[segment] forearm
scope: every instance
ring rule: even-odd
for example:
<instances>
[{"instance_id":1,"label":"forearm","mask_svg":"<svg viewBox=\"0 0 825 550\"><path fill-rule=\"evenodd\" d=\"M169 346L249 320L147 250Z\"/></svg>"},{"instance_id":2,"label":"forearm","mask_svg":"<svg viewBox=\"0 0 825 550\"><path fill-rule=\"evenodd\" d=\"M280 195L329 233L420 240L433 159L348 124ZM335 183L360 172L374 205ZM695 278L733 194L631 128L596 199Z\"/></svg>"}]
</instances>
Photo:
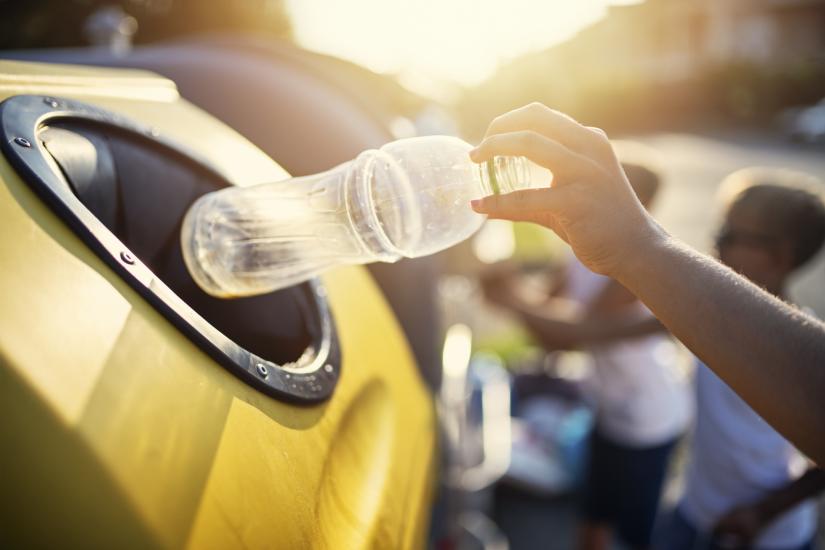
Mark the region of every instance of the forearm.
<instances>
[{"instance_id":1,"label":"forearm","mask_svg":"<svg viewBox=\"0 0 825 550\"><path fill-rule=\"evenodd\" d=\"M642 300L662 322L766 420L813 459L825 464L825 332L825 325L806 317L708 258L675 241L655 225L636 196L604 132L581 125L565 115L540 104L532 104L497 117L488 128L484 139L469 155L478 164L502 155L523 155L554 173L551 187L518 190L510 193L492 195L472 201L472 209L493 219L535 222L555 231L570 244L580 261L595 272L612 276Z\"/></svg>"},{"instance_id":2,"label":"forearm","mask_svg":"<svg viewBox=\"0 0 825 550\"><path fill-rule=\"evenodd\" d=\"M825 488L825 470L818 468L812 468L801 477L790 484L772 493L758 504L759 511L766 524L772 521L804 500L819 495Z\"/></svg>"},{"instance_id":3,"label":"forearm","mask_svg":"<svg viewBox=\"0 0 825 550\"><path fill-rule=\"evenodd\" d=\"M568 320L556 318L536 307L515 303L514 309L530 333L547 348L553 350L575 349L627 339L636 338L665 330L662 324L653 317L635 318L624 315L614 315L591 317L579 320Z\"/></svg>"},{"instance_id":4,"label":"forearm","mask_svg":"<svg viewBox=\"0 0 825 550\"><path fill-rule=\"evenodd\" d=\"M593 345L614 342L619 340L632 339L656 333L664 332L667 330L656 317L630 318L625 315L617 315L613 316L601 316L584 321L585 330L582 336L582 345Z\"/></svg>"},{"instance_id":5,"label":"forearm","mask_svg":"<svg viewBox=\"0 0 825 550\"><path fill-rule=\"evenodd\" d=\"M801 313L740 277L714 260L698 253L660 231L652 238L644 240L613 275L644 302L664 325L728 384L764 418L818 463L825 463L825 335L825 325Z\"/></svg>"},{"instance_id":6,"label":"forearm","mask_svg":"<svg viewBox=\"0 0 825 550\"><path fill-rule=\"evenodd\" d=\"M581 328L575 321L556 318L549 315L539 307L517 302L511 302L508 306L518 317L528 331L543 347L549 351L575 349L581 341Z\"/></svg>"}]
</instances>

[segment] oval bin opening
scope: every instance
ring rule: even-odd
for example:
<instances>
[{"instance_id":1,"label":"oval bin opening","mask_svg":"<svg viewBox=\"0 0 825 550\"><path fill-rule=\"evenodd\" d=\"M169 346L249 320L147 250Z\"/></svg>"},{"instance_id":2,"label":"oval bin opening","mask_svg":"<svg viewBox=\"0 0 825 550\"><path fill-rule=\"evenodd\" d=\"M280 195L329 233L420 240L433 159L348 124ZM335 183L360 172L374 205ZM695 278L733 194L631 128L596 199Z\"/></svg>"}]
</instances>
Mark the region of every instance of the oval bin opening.
<instances>
[{"instance_id":1,"label":"oval bin opening","mask_svg":"<svg viewBox=\"0 0 825 550\"><path fill-rule=\"evenodd\" d=\"M38 136L60 168L76 196L168 286L181 298L215 327L240 346L265 359L281 365L297 362L317 338L320 322L313 308L308 285L300 285L262 296L229 300L214 298L201 291L188 274L182 259L179 238L181 221L188 208L199 196L228 185L213 174L186 160L124 133L82 121L59 120L41 128Z\"/></svg>"}]
</instances>

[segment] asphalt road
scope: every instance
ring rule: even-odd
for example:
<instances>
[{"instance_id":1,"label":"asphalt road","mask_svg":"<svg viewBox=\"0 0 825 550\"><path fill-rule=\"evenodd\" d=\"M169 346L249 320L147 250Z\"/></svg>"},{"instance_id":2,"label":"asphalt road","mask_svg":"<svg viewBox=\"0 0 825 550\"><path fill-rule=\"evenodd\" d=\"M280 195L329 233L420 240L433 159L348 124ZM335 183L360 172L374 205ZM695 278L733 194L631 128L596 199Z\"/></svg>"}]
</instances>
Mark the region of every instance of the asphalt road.
<instances>
[{"instance_id":1,"label":"asphalt road","mask_svg":"<svg viewBox=\"0 0 825 550\"><path fill-rule=\"evenodd\" d=\"M719 213L715 201L719 185L724 177L735 170L750 166L782 167L808 172L825 180L825 148L794 145L770 134L735 133L731 132L705 135L673 133L652 134L632 138L652 147L657 154L659 167L665 176L665 185L654 209L654 214L671 233L701 250L708 251L718 220ZM575 532L575 506L572 498L551 500L531 498L517 492L500 488L497 493L494 517L510 540L510 550L558 550L574 548ZM820 253L812 265L798 277L790 291L796 301L810 307L825 319L825 253Z\"/></svg>"}]
</instances>

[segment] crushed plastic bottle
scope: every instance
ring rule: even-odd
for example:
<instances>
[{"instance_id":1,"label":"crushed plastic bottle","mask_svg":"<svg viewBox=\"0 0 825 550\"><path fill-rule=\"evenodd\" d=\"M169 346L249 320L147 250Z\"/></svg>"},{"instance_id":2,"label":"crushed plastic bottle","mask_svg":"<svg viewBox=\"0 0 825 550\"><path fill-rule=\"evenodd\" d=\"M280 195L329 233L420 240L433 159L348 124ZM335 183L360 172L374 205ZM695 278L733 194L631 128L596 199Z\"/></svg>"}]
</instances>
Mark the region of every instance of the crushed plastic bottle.
<instances>
[{"instance_id":1,"label":"crushed plastic bottle","mask_svg":"<svg viewBox=\"0 0 825 550\"><path fill-rule=\"evenodd\" d=\"M525 157L497 157L483 164L472 163L468 155L471 145L455 137L427 136L394 141L323 173L246 187L232 187L204 195L193 204L184 220L181 237L184 260L195 281L205 292L218 297L248 296L265 293L302 282L335 265L394 261L437 253L468 238L481 227L485 217L471 210L469 200L496 193L538 186Z\"/></svg>"}]
</instances>

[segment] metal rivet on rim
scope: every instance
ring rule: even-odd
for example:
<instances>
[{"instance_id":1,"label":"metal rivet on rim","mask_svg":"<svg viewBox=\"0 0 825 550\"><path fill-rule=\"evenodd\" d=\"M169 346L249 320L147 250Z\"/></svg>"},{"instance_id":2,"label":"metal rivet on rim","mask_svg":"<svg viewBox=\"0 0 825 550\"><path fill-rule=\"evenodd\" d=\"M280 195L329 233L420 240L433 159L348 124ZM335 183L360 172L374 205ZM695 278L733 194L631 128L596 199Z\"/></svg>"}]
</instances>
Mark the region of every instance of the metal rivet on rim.
<instances>
[{"instance_id":1,"label":"metal rivet on rim","mask_svg":"<svg viewBox=\"0 0 825 550\"><path fill-rule=\"evenodd\" d=\"M43 98L43 102L47 105L53 108L57 108L59 105L58 101L56 99L49 97Z\"/></svg>"},{"instance_id":2,"label":"metal rivet on rim","mask_svg":"<svg viewBox=\"0 0 825 550\"><path fill-rule=\"evenodd\" d=\"M16 137L14 140L15 143L23 147L29 148L33 145L31 143L28 139L21 137Z\"/></svg>"},{"instance_id":3,"label":"metal rivet on rim","mask_svg":"<svg viewBox=\"0 0 825 550\"><path fill-rule=\"evenodd\" d=\"M265 377L268 375L268 371L267 367L263 364L261 363L257 363L256 365L256 369L258 373L261 377Z\"/></svg>"},{"instance_id":4,"label":"metal rivet on rim","mask_svg":"<svg viewBox=\"0 0 825 550\"><path fill-rule=\"evenodd\" d=\"M135 258L130 252L126 251L121 251L120 256L121 260L125 263L132 265L134 264L136 260Z\"/></svg>"},{"instance_id":5,"label":"metal rivet on rim","mask_svg":"<svg viewBox=\"0 0 825 550\"><path fill-rule=\"evenodd\" d=\"M334 370L332 365L328 364L324 366L324 370L328 373L330 373Z\"/></svg>"}]
</instances>

